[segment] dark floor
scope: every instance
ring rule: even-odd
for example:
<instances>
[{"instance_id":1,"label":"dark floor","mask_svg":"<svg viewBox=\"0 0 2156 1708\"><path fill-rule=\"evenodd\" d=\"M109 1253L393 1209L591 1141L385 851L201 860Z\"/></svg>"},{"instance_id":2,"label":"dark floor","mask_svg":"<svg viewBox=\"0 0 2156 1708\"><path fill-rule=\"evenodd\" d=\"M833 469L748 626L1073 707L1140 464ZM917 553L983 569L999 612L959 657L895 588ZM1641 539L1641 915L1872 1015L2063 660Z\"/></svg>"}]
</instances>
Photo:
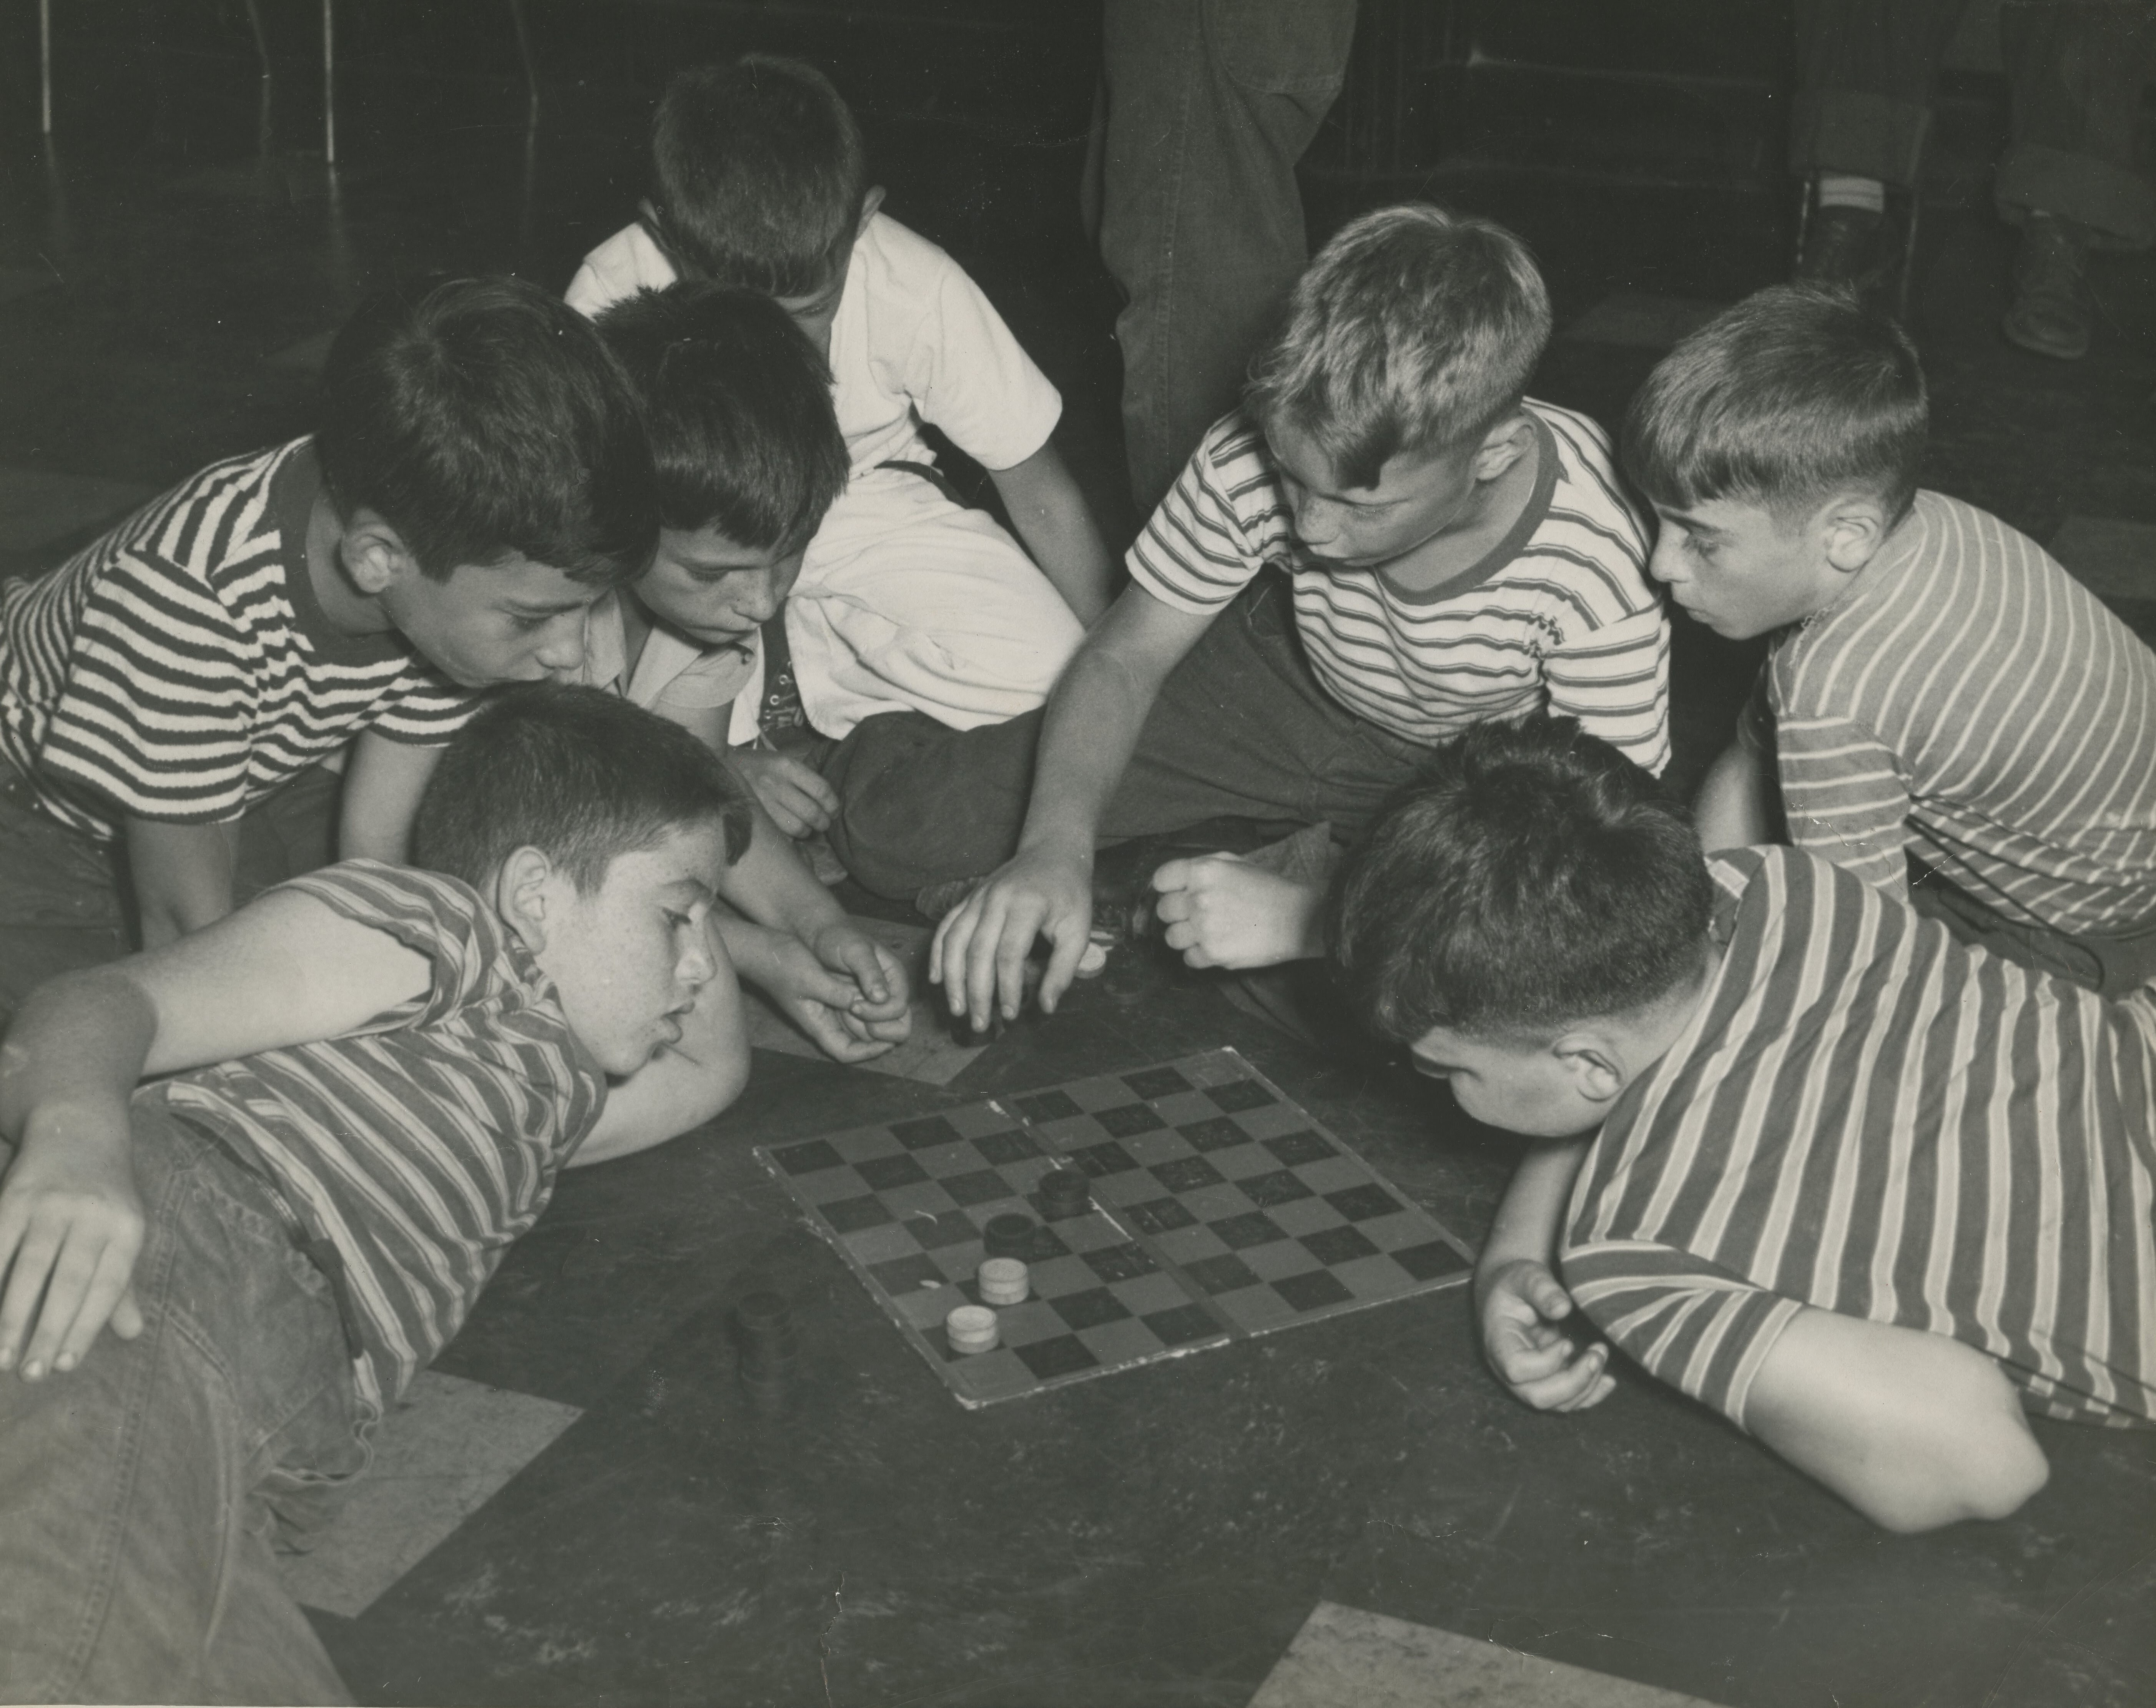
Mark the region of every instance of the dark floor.
<instances>
[{"instance_id":1,"label":"dark floor","mask_svg":"<svg viewBox=\"0 0 2156 1708\"><path fill-rule=\"evenodd\" d=\"M1589 1415L1546 1418L1512 1405L1484 1372L1456 1290L971 1413L953 1404L752 1157L751 1147L1230 1044L1456 1232L1478 1239L1507 1171L1508 1142L1460 1118L1445 1093L1342 1045L1313 1053L1242 1014L1206 979L1132 954L1048 1021L1022 1023L944 1089L762 1053L744 1100L711 1128L647 1156L570 1176L439 1368L581 1415L364 1613L319 1623L362 1701L410 1703L1226 1705L1247 1702L1320 1601L1340 1603L1736 1708L2138 1708L2156 1700L2156 1448L2150 1437L2041 1425L2054 1480L2013 1521L1912 1540L1883 1536L1705 1413L1637 1380ZM302 429L316 343L369 284L421 266L511 269L555 285L627 212L639 186L639 132L668 54L773 44L820 56L860 103L893 213L950 248L983 284L1066 397L1066 449L1121 531L1112 289L1076 231L1075 187L1091 85L1090 9L950 5L957 23L927 36L886 7L719 6L602 52L588 32L542 38L535 122L504 9L438 8L430 56L349 7L334 176L321 163L318 85L296 18L271 8L276 74L263 105L241 8L62 7L56 143L38 146L25 7L0 22L0 573L40 568L137 497L216 456ZM2103 586L2146 635L2156 617L2156 295L2148 258L2103 258L2097 350L2078 367L2046 363L1997 339L2008 240L1979 204L1928 209L1914 315L1938 398L1930 479L2035 535L2128 541ZM1506 218L1537 246L1566 326L1618 298L1649 322L1771 282L1784 263L1782 197L1753 188L1621 183L1484 163L1388 177L1332 170L1311 184L1315 231L1376 202L1418 192ZM736 1382L726 1313L758 1285L793 1299L805 1342L803 1375L783 1416L760 1413ZM1694 775L1721 738L1753 656L1691 630L1679 657L1680 771ZM1610 420L1657 354L1650 333L1631 343L1560 337L1536 389Z\"/></svg>"}]
</instances>

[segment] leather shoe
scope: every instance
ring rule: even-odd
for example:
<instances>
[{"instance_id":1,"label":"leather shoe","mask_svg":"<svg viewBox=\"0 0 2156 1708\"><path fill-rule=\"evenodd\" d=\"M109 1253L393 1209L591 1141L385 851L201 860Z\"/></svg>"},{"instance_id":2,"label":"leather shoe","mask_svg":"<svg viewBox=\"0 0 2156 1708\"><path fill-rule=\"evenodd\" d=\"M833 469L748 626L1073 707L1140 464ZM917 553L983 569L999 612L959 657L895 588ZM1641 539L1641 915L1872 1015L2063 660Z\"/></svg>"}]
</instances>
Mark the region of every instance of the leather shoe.
<instances>
[{"instance_id":1,"label":"leather shoe","mask_svg":"<svg viewBox=\"0 0 2156 1708\"><path fill-rule=\"evenodd\" d=\"M2076 360L2086 356L2091 340L2091 307L2083 280L2084 251L2077 235L2066 222L2049 215L2031 213L2025 221L2014 269L2015 299L2002 323L2002 331L2010 341L2033 352L2061 360Z\"/></svg>"}]
</instances>

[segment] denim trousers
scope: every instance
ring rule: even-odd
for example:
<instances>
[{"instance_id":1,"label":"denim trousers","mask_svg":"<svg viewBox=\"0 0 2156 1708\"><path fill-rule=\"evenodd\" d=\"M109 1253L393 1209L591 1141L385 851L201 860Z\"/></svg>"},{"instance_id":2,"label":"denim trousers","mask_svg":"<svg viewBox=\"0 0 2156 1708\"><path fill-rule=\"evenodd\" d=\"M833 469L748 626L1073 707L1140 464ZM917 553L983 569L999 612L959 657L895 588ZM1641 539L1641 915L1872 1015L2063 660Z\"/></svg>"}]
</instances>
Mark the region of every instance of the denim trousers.
<instances>
[{"instance_id":1,"label":"denim trousers","mask_svg":"<svg viewBox=\"0 0 2156 1708\"><path fill-rule=\"evenodd\" d=\"M304 1614L280 1584L272 1541L317 1527L370 1454L343 1329L326 1280L296 1249L268 1187L149 1092L136 1100L134 1165L148 1228L132 1281L146 1326L132 1342L105 1332L76 1370L33 1382L0 1374L0 1702L311 1703L352 1700Z\"/></svg>"},{"instance_id":2,"label":"denim trousers","mask_svg":"<svg viewBox=\"0 0 2156 1708\"><path fill-rule=\"evenodd\" d=\"M1299 827L1326 823L1342 839L1357 833L1428 751L1354 715L1332 698L1313 676L1301 651L1287 577L1266 570L1218 617L1165 682L1099 828L1102 846L1175 832L1222 818L1255 821L1284 835ZM908 900L930 885L989 872L1014 854L1030 798L1043 714L1032 713L1003 724L957 732L912 713L866 719L821 765L842 803L828 833L832 848L857 880L878 895Z\"/></svg>"},{"instance_id":3,"label":"denim trousers","mask_svg":"<svg viewBox=\"0 0 2156 1708\"><path fill-rule=\"evenodd\" d=\"M2156 191L2135 167L2134 131L2142 84L2156 58L2156 16L2144 0L2005 0L1998 17L2003 61L2010 88L2010 139L1999 167L1994 192L2002 218L2015 223L2031 212L2075 220L2103 244L2139 249L2156 239ZM1868 176L1906 188L1917 183L1938 66L1969 0L1804 0L1797 12L1799 78L1791 129L1792 169L1802 177L1825 172Z\"/></svg>"},{"instance_id":4,"label":"denim trousers","mask_svg":"<svg viewBox=\"0 0 2156 1708\"><path fill-rule=\"evenodd\" d=\"M1097 167L1100 252L1128 300L1116 326L1124 362L1123 416L1133 499L1143 515L1163 497L1209 424L1236 402L1251 354L1270 330L1308 256L1296 167L1342 88L1355 22L1355 0L1107 0L1103 13L1104 104L1089 167Z\"/></svg>"}]
</instances>

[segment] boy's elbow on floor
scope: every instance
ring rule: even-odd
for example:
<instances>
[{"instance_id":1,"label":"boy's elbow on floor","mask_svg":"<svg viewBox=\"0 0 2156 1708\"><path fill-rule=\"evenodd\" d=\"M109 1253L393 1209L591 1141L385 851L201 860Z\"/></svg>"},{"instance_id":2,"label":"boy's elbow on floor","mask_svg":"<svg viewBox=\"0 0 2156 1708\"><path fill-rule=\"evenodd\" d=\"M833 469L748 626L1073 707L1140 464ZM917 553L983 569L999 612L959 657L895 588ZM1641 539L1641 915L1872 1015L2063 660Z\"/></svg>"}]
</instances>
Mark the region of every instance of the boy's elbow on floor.
<instances>
[{"instance_id":1,"label":"boy's elbow on floor","mask_svg":"<svg viewBox=\"0 0 2156 1708\"><path fill-rule=\"evenodd\" d=\"M2046 1485L2050 1465L2009 1389L1999 1408L1970 1418L1954 1442L1943 1444L1928 1475L1909 1478L1868 1502L1868 1516L1887 1530L1906 1534L1926 1531L1966 1520L1998 1521L2010 1516Z\"/></svg>"}]
</instances>

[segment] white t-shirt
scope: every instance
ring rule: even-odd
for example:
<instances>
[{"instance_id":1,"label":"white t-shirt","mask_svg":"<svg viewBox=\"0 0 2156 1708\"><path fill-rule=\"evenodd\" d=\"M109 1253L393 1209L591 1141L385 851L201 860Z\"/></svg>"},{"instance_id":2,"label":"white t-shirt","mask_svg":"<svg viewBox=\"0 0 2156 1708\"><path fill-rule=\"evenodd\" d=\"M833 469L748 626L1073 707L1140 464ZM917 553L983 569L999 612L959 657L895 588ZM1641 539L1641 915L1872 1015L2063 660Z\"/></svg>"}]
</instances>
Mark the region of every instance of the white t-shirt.
<instances>
[{"instance_id":1,"label":"white t-shirt","mask_svg":"<svg viewBox=\"0 0 2156 1708\"><path fill-rule=\"evenodd\" d=\"M660 626L651 627L633 673L627 665L627 639L619 592L598 600L587 612L584 664L567 681L612 691L639 705L665 715L665 707L697 711L732 704L728 744L740 746L753 741L757 732L757 709L763 675L760 636L747 648L700 649Z\"/></svg>"},{"instance_id":2,"label":"white t-shirt","mask_svg":"<svg viewBox=\"0 0 2156 1708\"><path fill-rule=\"evenodd\" d=\"M1024 461L1045 445L1060 414L1060 396L1017 341L984 294L944 250L880 213L870 220L855 244L832 330L830 356L836 413L856 473L891 459L932 460L919 424L932 423L983 468L1000 471ZM670 263L640 224L631 224L588 254L565 295L568 305L589 316L641 289L663 289L677 277Z\"/></svg>"}]
</instances>

